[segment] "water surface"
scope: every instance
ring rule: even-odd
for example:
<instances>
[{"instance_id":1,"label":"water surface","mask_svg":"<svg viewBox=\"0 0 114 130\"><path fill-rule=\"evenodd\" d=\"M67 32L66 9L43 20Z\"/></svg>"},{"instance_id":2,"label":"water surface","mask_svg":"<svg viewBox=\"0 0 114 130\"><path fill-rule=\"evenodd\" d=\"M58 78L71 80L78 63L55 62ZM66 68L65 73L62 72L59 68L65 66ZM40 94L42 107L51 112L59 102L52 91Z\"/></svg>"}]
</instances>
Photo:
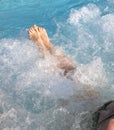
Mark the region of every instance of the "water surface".
<instances>
[{"instance_id":1,"label":"water surface","mask_svg":"<svg viewBox=\"0 0 114 130\"><path fill-rule=\"evenodd\" d=\"M114 0L73 0L60 0L56 1L48 0L43 1L27 0L1 0L0 3L0 129L3 130L92 130L91 121L91 114L103 103L114 99ZM45 27L49 35L51 41L57 48L61 50L73 60L77 65L77 70L73 76L73 81L61 75L62 71L52 66L57 62L51 57L44 60L41 55L37 46L33 42L28 39L27 29L34 24Z\"/></svg>"}]
</instances>

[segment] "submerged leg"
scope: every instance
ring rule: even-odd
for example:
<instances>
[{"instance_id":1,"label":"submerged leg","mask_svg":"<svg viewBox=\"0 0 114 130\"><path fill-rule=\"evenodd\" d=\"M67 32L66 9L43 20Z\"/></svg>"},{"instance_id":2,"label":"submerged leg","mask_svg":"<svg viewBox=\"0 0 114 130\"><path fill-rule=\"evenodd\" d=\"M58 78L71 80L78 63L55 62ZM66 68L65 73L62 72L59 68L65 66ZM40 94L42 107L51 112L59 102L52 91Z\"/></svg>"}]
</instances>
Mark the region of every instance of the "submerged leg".
<instances>
[{"instance_id":1,"label":"submerged leg","mask_svg":"<svg viewBox=\"0 0 114 130\"><path fill-rule=\"evenodd\" d=\"M61 69L65 70L64 73L66 76L66 73L70 71L70 70L74 70L76 67L76 65L67 57L62 54L62 52L58 53L57 54L56 49L52 44L49 39L45 29L41 27L39 27L35 25L34 26L30 28L28 34L29 32L29 36L32 41L36 42L44 56L51 55L52 55L56 58L58 62L57 67L61 68Z\"/></svg>"}]
</instances>

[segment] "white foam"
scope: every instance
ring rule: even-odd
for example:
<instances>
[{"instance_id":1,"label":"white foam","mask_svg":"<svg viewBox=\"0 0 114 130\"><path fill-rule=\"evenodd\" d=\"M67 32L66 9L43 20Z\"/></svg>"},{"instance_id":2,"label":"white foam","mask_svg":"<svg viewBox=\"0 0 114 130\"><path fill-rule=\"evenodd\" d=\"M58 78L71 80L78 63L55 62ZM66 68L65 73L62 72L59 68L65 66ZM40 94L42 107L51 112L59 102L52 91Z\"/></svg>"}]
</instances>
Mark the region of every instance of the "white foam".
<instances>
[{"instance_id":1,"label":"white foam","mask_svg":"<svg viewBox=\"0 0 114 130\"><path fill-rule=\"evenodd\" d=\"M72 9L70 15L70 19L69 17L68 22L72 24L77 25L81 23L86 23L90 21L92 21L99 17L101 13L99 9L96 5L92 4L87 4L89 5L85 6L78 10Z\"/></svg>"},{"instance_id":2,"label":"white foam","mask_svg":"<svg viewBox=\"0 0 114 130\"><path fill-rule=\"evenodd\" d=\"M76 103L79 101L85 102L85 97L89 97L85 95L80 98L80 89L77 84L70 80L60 75L59 70L55 67L51 67L57 62L52 58L42 59L37 47L28 40L25 39L21 40L6 39L0 41L1 45L0 57L2 65L0 64L1 71L0 76L2 83L0 89L2 89L0 99L1 105L2 103L1 110L2 108L0 122L3 122L0 128L2 129L11 130L16 129L14 130L29 129L45 129L50 125L55 128L67 129L66 123L69 129L72 126L72 130L75 126L81 129L80 123L82 119L81 117L79 118L72 113L86 111L88 105L83 108L83 105ZM104 72L102 62L99 58L90 64L79 67L82 75L79 78L79 70L77 70L76 78L78 78L81 83L86 84L93 85L97 85L103 79L102 74ZM72 101L72 97L76 92L77 96L75 97L76 101ZM84 80L85 77L89 79ZM76 91L73 90L75 86ZM61 123L61 126L57 125Z\"/></svg>"},{"instance_id":3,"label":"white foam","mask_svg":"<svg viewBox=\"0 0 114 130\"><path fill-rule=\"evenodd\" d=\"M68 87L73 84L70 82L72 81L67 80L59 75L60 71L60 70L53 66L56 66L56 60L51 57L48 58L44 60L40 54L38 48L38 47L33 44L28 40L25 39L21 40L20 40L5 39L0 41L2 50L1 53L4 53L0 55L1 63L3 64L1 67L1 72L0 76L2 77L2 80L4 80L2 86L4 86L4 88L7 88L8 85L10 90L11 89L12 89L16 91L17 93L18 94L29 89L33 90L37 89L37 92L40 93L42 92L44 96L49 96L49 95L57 98L64 97L72 94L72 88ZM6 72L8 71L4 71L8 69L9 71L9 73ZM67 84L65 83L66 81L67 83ZM14 84L13 86L11 85Z\"/></svg>"},{"instance_id":4,"label":"white foam","mask_svg":"<svg viewBox=\"0 0 114 130\"><path fill-rule=\"evenodd\" d=\"M85 35L85 36L87 35L90 39L92 38L90 37L96 38L94 37L93 36L93 33L92 30L97 31L97 32L102 39L103 37L104 42L109 44L109 42L113 42L114 38L114 16L113 12L112 14L107 14L103 16L101 16L101 12L99 8L95 5L94 4L90 4L86 6L85 6L78 10L75 9L71 10L71 11L68 21L71 25L75 25L78 31L79 35ZM91 30L89 30L87 29L91 28ZM94 39L94 41L96 40L96 39ZM86 41L84 42L89 42L87 41ZM97 34L94 34L94 36L95 35ZM97 41L98 40L100 39L97 39ZM79 25L81 26L78 26ZM81 31L81 34L80 33Z\"/></svg>"},{"instance_id":5,"label":"white foam","mask_svg":"<svg viewBox=\"0 0 114 130\"><path fill-rule=\"evenodd\" d=\"M77 45L77 48L75 50L76 55L77 55L76 59L80 62L86 61L89 62L97 56L101 58L104 63L105 61L104 66L110 66L110 67L112 71L109 70L111 74L113 70L113 67L108 64L111 64L113 61L114 54L113 52L114 48L113 44L114 38L114 15L113 13L109 14L101 15L101 11L100 8L93 4L88 4L90 5L85 6L80 9L75 9L71 10L71 12L68 21L74 29L73 31L73 28L71 32L75 31L76 39L76 41L72 41Z\"/></svg>"},{"instance_id":6,"label":"white foam","mask_svg":"<svg viewBox=\"0 0 114 130\"><path fill-rule=\"evenodd\" d=\"M26 39L17 40L15 39L8 39L0 40L1 47L0 54L0 84L1 82L0 91L0 104L2 104L0 107L0 122L2 122L1 129L6 130L38 129L45 130L50 127L52 130L60 128L62 129L69 130L82 129L81 120L83 123L83 115L88 117L89 113L94 110L96 110L97 106L105 101L109 100L113 97L113 93L109 93L105 98L101 95L101 91L96 88L103 88L102 94L107 92L110 87L108 83L107 73L105 68L107 64L107 59L103 58L104 54L112 54L113 50L113 18L114 20L113 14L101 16L101 11L95 4L90 4L85 6L78 10L74 9L72 10L68 21L73 27L72 29L64 23L64 27L58 29L64 29L65 33L70 32L70 37L61 34L61 30L57 32L59 38L55 37L57 42L63 44L59 40L60 37L65 44L61 47L67 50L70 48L74 52L72 56L74 60L78 61L78 65L77 70L74 76L76 82L70 80L60 75L61 70L60 70L55 67L51 67L56 65L56 60L51 57L44 60L39 52L38 47L30 41ZM111 85L111 90L113 90L114 85ZM103 48L105 53L101 54ZM113 66L113 61L109 61ZM93 91L88 92L88 88ZM102 38L102 42L100 41ZM81 86L82 84L83 88Z\"/></svg>"},{"instance_id":7,"label":"white foam","mask_svg":"<svg viewBox=\"0 0 114 130\"><path fill-rule=\"evenodd\" d=\"M95 60L88 64L79 66L77 69L76 73L75 74L76 77L74 78L77 78L79 82L83 83L81 84L89 85L93 87L100 87L104 86L108 84L108 82L105 70L104 71L103 62L102 63L101 58L99 58Z\"/></svg>"},{"instance_id":8,"label":"white foam","mask_svg":"<svg viewBox=\"0 0 114 130\"><path fill-rule=\"evenodd\" d=\"M113 35L114 37L114 28L113 30L114 26L114 14L108 14L106 15L101 18L101 22L103 31L104 32L107 34L107 38L108 36L111 40L111 37L114 41L113 37L114 39Z\"/></svg>"}]
</instances>

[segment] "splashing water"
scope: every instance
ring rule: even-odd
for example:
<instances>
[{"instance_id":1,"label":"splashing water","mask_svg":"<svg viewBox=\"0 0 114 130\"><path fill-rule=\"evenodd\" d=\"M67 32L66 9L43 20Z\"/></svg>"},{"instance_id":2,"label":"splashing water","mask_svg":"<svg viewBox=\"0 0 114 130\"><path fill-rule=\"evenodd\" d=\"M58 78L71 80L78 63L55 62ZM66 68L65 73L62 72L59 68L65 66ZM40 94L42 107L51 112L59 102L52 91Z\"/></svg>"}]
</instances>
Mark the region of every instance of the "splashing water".
<instances>
[{"instance_id":1,"label":"splashing water","mask_svg":"<svg viewBox=\"0 0 114 130\"><path fill-rule=\"evenodd\" d=\"M60 1L54 2L50 0L43 1L25 0L14 1L4 0L6 1L0 0L0 18L1 16L0 25L0 96L0 130L86 130L91 130L92 128L91 117L93 112L103 103L114 99L114 48L114 12L113 8L114 2L113 0L101 1L103 0L88 0L85 3L83 0L75 2L74 0L70 1ZM62 71L55 67L56 61L52 56L44 60L39 51L38 47L27 38L27 29L35 23L46 28L48 33L55 46L65 52L77 65L77 69L73 75L72 74L73 81L62 76Z\"/></svg>"}]
</instances>

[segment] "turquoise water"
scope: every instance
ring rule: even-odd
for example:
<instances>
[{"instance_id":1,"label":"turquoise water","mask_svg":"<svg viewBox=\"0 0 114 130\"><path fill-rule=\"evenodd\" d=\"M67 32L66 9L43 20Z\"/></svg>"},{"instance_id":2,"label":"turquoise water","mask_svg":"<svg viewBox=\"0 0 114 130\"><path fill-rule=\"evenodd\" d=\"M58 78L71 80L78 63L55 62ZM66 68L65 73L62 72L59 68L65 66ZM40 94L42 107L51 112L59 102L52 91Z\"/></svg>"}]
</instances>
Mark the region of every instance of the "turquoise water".
<instances>
[{"instance_id":1,"label":"turquoise water","mask_svg":"<svg viewBox=\"0 0 114 130\"><path fill-rule=\"evenodd\" d=\"M54 1L50 0L41 1L29 0L0 0L0 130L92 130L91 121L91 114L103 103L114 99L114 0L63 0ZM51 42L59 49L69 56L77 65L77 70L72 77L74 80L72 81L61 75L62 71L57 68L53 67L53 64L57 62L51 57L44 60L41 55L36 45L28 39L27 30L34 24L45 27L49 35Z\"/></svg>"}]
</instances>

